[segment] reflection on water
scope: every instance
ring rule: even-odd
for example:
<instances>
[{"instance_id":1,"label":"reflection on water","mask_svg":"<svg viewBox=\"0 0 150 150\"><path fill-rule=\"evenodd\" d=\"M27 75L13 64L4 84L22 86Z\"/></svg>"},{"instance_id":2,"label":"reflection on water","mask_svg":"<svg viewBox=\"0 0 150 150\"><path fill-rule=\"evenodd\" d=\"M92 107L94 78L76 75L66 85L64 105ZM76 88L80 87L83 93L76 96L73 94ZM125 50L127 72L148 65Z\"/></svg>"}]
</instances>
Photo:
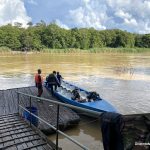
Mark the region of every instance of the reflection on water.
<instances>
[{"instance_id":1,"label":"reflection on water","mask_svg":"<svg viewBox=\"0 0 150 150\"><path fill-rule=\"evenodd\" d=\"M9 55L1 54L0 59L0 70L1 68L0 77L0 89L6 89L25 86L34 85L34 75L37 69L40 68L42 69L44 77L54 70L59 71L63 76L67 80L88 90L93 91L97 91L101 97L107 100L111 103L117 108L120 113L127 114L134 113L149 112L150 108L150 91L149 93L150 85L150 54L107 54L102 54L29 54L21 54ZM101 137L99 131L99 124L95 122L92 124L90 124L83 127L80 126L71 130L65 132L70 135L93 150L99 150L101 146ZM66 143L63 145L67 145L70 143L65 139L61 139L60 144ZM80 149L77 147L73 147L73 149Z\"/></svg>"}]
</instances>

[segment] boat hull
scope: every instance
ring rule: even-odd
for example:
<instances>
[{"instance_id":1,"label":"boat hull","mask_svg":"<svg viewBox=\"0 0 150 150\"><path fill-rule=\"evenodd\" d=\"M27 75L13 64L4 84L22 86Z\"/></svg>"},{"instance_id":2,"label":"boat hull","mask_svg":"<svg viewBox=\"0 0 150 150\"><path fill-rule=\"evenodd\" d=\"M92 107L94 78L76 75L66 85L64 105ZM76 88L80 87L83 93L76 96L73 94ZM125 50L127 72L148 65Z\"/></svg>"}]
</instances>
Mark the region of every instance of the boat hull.
<instances>
[{"instance_id":1,"label":"boat hull","mask_svg":"<svg viewBox=\"0 0 150 150\"><path fill-rule=\"evenodd\" d=\"M94 101L90 102L78 102L74 100L71 99L71 97L69 98L63 94L57 91L54 91L54 95L60 100L65 103L67 103L71 105L79 107L90 110L98 112L117 112L117 110L109 103L105 100L103 99L98 99ZM63 81L63 84L65 84L72 87L73 88L77 88L82 92L86 92L84 93L89 94L89 92L81 88L69 83L70 82ZM50 91L50 87L49 89L48 85L45 84L46 88ZM87 114L86 112L83 114Z\"/></svg>"}]
</instances>

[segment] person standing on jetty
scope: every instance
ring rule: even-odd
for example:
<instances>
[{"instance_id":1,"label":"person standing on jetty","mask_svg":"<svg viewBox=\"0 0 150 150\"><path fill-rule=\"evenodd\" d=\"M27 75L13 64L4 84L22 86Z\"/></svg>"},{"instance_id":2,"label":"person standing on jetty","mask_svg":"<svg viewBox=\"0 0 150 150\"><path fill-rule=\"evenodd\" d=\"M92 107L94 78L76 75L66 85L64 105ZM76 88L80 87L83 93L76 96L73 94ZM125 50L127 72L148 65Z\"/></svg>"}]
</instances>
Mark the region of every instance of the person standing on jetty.
<instances>
[{"instance_id":1,"label":"person standing on jetty","mask_svg":"<svg viewBox=\"0 0 150 150\"><path fill-rule=\"evenodd\" d=\"M60 85L59 80L58 80L56 75L56 71L52 71L54 72L50 74L49 75L46 80L47 80L48 85L51 89L52 96L54 93L54 91L53 87L54 87L56 91L58 85L59 87Z\"/></svg>"},{"instance_id":2,"label":"person standing on jetty","mask_svg":"<svg viewBox=\"0 0 150 150\"><path fill-rule=\"evenodd\" d=\"M38 95L36 96L40 97L41 97L41 96L43 92L43 88L42 83L43 83L43 79L41 75L42 72L40 68L39 70L38 68L37 73L35 76L35 84L38 89Z\"/></svg>"}]
</instances>

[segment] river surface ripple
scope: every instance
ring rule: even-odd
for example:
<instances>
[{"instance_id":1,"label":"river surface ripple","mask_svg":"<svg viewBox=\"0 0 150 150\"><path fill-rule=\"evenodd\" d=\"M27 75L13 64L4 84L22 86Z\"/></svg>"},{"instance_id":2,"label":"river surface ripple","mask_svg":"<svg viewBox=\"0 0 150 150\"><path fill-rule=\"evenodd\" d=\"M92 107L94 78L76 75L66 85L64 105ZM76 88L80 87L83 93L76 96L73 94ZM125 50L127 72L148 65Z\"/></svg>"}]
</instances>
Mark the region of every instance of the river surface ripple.
<instances>
[{"instance_id":1,"label":"river surface ripple","mask_svg":"<svg viewBox=\"0 0 150 150\"><path fill-rule=\"evenodd\" d=\"M0 54L0 70L1 68L0 77L0 89L8 89L18 87L22 87L27 86L34 85L34 75L37 69L41 67L44 78L45 77L54 70L59 71L67 81L71 81L72 83L91 91L97 91L102 98L108 100L111 104L115 106L120 113L124 114L141 113L145 113L149 112L150 108L150 53L136 54L110 54L104 53L102 54L6 54ZM76 127L65 132L91 149L96 150L102 149L101 136L100 129L98 121L93 121L89 118L83 117L80 124ZM59 143L63 148L67 150L71 146L73 150L79 149L78 147L71 143L66 139L61 136ZM55 135L49 137L53 140L55 139Z\"/></svg>"}]
</instances>

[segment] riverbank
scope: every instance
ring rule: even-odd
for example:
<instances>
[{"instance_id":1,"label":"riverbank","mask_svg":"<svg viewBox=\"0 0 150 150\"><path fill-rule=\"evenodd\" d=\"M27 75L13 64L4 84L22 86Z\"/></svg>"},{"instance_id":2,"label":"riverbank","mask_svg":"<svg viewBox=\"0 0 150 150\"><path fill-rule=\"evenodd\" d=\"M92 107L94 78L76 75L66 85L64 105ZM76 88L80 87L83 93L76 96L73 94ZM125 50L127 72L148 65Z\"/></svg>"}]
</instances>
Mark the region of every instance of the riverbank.
<instances>
[{"instance_id":1,"label":"riverbank","mask_svg":"<svg viewBox=\"0 0 150 150\"><path fill-rule=\"evenodd\" d=\"M88 50L78 49L71 48L63 49L51 49L47 48L39 50L22 51L20 50L21 51L13 50L9 49L11 48L4 47L0 47L0 53L10 53L14 54L23 53L29 53L27 54L34 53L141 53L150 52L150 48L107 48L109 47L102 48L86 49Z\"/></svg>"}]
</instances>

